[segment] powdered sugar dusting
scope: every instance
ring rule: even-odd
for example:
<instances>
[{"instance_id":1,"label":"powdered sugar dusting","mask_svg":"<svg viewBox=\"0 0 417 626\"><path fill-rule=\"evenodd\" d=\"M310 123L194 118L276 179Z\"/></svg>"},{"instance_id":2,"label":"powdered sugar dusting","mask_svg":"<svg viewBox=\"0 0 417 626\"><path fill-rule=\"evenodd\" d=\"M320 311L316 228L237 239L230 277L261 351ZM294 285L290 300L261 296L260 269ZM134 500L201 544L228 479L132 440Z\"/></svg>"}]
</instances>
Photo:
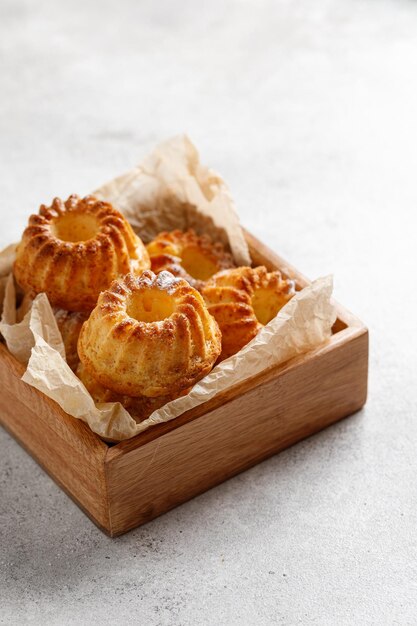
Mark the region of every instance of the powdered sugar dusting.
<instances>
[{"instance_id":1,"label":"powdered sugar dusting","mask_svg":"<svg viewBox=\"0 0 417 626\"><path fill-rule=\"evenodd\" d=\"M181 281L182 279L176 277L168 271L164 270L159 273L156 278L155 284L158 288L163 289L171 293L175 288Z\"/></svg>"}]
</instances>

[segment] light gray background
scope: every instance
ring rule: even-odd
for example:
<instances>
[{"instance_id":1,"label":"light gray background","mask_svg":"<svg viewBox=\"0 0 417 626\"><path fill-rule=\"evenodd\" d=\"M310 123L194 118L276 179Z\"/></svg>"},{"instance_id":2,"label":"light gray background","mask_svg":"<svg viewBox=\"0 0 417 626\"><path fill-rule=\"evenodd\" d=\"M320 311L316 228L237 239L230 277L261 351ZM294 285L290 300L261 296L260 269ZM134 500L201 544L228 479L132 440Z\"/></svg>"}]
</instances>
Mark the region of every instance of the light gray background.
<instances>
[{"instance_id":1,"label":"light gray background","mask_svg":"<svg viewBox=\"0 0 417 626\"><path fill-rule=\"evenodd\" d=\"M244 224L311 278L334 272L336 297L365 321L371 330L370 394L367 409L121 538L112 540L103 535L4 431L0 432L1 624L251 624L417 624L416 476L417 472L416 362L417 52L417 2L402 0L354 0L202 2L181 1L61 2L0 0L1 77L0 82L0 246L19 238L28 214L55 195L83 194L133 165L160 141L185 130L199 147L203 161L221 172L230 185Z\"/></svg>"}]
</instances>

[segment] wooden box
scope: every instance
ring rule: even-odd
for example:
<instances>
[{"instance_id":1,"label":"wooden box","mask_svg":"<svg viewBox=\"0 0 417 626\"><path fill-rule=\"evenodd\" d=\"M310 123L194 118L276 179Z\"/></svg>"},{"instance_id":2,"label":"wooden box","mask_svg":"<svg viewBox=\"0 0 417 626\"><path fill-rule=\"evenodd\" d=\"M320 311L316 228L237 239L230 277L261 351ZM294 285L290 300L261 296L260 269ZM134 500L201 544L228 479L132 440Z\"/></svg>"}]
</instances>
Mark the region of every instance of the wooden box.
<instances>
[{"instance_id":1,"label":"wooden box","mask_svg":"<svg viewBox=\"0 0 417 626\"><path fill-rule=\"evenodd\" d=\"M332 338L327 344L277 367L271 368L167 423L154 427L130 440L114 445L106 444L82 422L68 415L53 401L20 380L25 368L0 343L0 421L93 521L111 536L119 535L148 521L361 408L366 401L368 361L368 331L360 321L338 305L338 318L333 328ZM279 269L303 287L309 282L282 259L273 253L248 233L247 238L254 265L264 264L269 269Z\"/></svg>"}]
</instances>

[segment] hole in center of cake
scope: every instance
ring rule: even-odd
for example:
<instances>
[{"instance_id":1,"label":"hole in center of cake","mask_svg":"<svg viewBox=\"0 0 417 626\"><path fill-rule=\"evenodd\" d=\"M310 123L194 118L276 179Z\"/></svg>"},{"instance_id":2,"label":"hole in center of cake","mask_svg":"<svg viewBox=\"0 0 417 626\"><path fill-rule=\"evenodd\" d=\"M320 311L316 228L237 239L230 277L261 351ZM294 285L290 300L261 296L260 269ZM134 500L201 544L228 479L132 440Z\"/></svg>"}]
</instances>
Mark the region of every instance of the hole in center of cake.
<instances>
[{"instance_id":1,"label":"hole in center of cake","mask_svg":"<svg viewBox=\"0 0 417 626\"><path fill-rule=\"evenodd\" d=\"M98 220L93 215L70 212L59 216L54 222L52 229L54 235L59 239L66 242L70 242L74 243L88 240L93 238L98 234L100 227Z\"/></svg>"},{"instance_id":2,"label":"hole in center of cake","mask_svg":"<svg viewBox=\"0 0 417 626\"><path fill-rule=\"evenodd\" d=\"M145 291L138 293L132 295L127 305L127 315L132 318L138 321L151 322L161 321L171 316L174 311L174 302L172 297L168 294L155 289L150 289Z\"/></svg>"},{"instance_id":3,"label":"hole in center of cake","mask_svg":"<svg viewBox=\"0 0 417 626\"><path fill-rule=\"evenodd\" d=\"M213 261L203 254L196 248L189 247L184 249L182 255L182 265L186 272L192 277L198 280L207 280L218 271L217 265Z\"/></svg>"},{"instance_id":4,"label":"hole in center of cake","mask_svg":"<svg viewBox=\"0 0 417 626\"><path fill-rule=\"evenodd\" d=\"M255 290L251 302L255 315L259 323L265 325L275 317L279 311L286 303L288 299L284 296L267 289L260 288Z\"/></svg>"}]
</instances>

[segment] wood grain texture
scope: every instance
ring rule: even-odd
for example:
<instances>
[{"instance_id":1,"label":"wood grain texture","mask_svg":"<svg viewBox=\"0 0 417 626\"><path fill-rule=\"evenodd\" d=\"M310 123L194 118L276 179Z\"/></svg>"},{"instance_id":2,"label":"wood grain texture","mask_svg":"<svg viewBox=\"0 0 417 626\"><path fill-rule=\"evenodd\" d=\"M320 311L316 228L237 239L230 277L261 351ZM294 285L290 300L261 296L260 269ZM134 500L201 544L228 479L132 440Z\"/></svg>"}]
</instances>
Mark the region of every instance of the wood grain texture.
<instances>
[{"instance_id":1,"label":"wood grain texture","mask_svg":"<svg viewBox=\"0 0 417 626\"><path fill-rule=\"evenodd\" d=\"M1 383L0 404L0 422L28 451L47 472L81 507L98 525L106 529L109 527L107 497L104 473L104 460L109 447L82 422L68 415L52 400L20 379L25 368L8 352L4 344L0 344L0 379Z\"/></svg>"},{"instance_id":2,"label":"wood grain texture","mask_svg":"<svg viewBox=\"0 0 417 626\"><path fill-rule=\"evenodd\" d=\"M24 368L0 343L0 421L90 517L101 528L113 536L121 534L151 519L361 408L366 401L368 361L368 332L361 322L337 303L338 316L330 342L279 366L274 366L220 394L208 402L189 411L172 421L152 428L136 437L113 446L106 444L82 422L65 414L56 403L20 380ZM310 282L296 270L251 235L246 233L254 265L264 264L269 270L278 269L295 280L299 289Z\"/></svg>"},{"instance_id":3,"label":"wood grain texture","mask_svg":"<svg viewBox=\"0 0 417 626\"><path fill-rule=\"evenodd\" d=\"M356 411L366 402L366 390L368 341L367 332L364 330L353 339L347 338L334 349L327 347L314 357L295 362L282 369L278 375L272 376L196 419L187 422L137 447L116 446L108 451L106 460L109 497L111 534L116 535L147 521L340 419Z\"/></svg>"}]
</instances>

